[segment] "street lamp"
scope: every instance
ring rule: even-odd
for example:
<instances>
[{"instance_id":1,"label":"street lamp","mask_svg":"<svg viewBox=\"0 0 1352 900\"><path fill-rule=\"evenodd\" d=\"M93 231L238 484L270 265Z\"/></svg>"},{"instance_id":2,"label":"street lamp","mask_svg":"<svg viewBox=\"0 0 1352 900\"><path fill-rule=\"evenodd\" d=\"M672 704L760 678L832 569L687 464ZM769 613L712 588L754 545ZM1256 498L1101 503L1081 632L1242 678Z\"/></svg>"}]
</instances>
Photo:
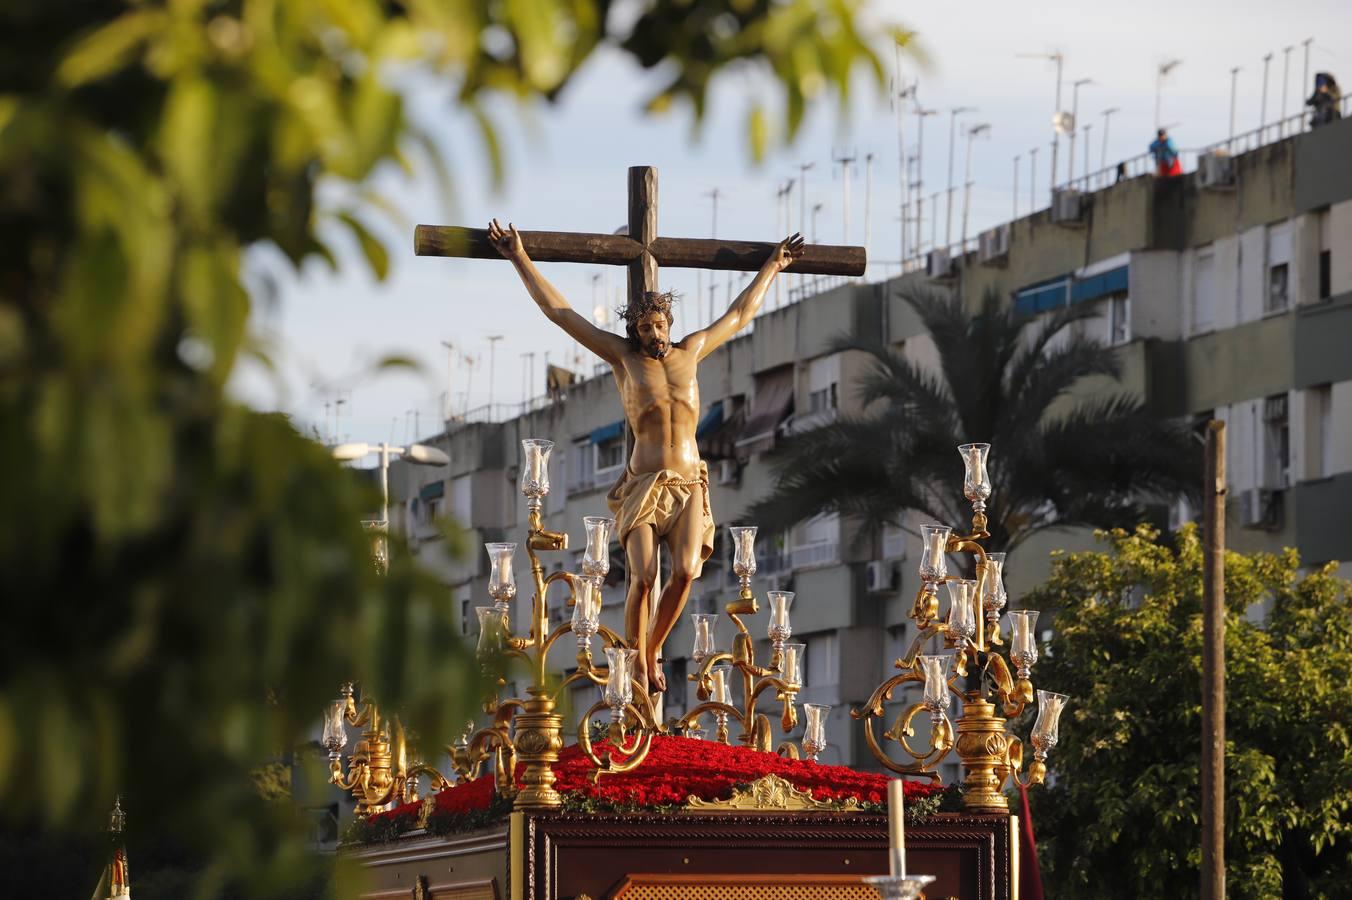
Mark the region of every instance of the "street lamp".
<instances>
[{"instance_id":1,"label":"street lamp","mask_svg":"<svg viewBox=\"0 0 1352 900\"><path fill-rule=\"evenodd\" d=\"M392 446L384 442L377 444L359 442L340 444L332 447L330 452L334 459L346 462L353 462L374 453L379 454L379 464L382 501L380 520L363 523L367 529L375 532L375 556L378 569L383 572L387 569L388 561L387 537L389 528L389 504L388 471L391 457L402 456L411 463L430 466L447 466L451 462L446 453L437 448L421 444L411 444L407 447Z\"/></svg>"}]
</instances>

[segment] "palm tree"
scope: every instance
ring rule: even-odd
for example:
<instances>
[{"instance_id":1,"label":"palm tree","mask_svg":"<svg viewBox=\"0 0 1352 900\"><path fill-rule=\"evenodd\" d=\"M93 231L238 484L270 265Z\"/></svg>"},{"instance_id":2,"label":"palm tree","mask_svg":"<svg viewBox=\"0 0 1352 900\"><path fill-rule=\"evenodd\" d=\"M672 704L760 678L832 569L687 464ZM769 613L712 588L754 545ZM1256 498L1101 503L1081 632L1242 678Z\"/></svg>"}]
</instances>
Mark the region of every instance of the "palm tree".
<instances>
[{"instance_id":1,"label":"palm tree","mask_svg":"<svg viewBox=\"0 0 1352 900\"><path fill-rule=\"evenodd\" d=\"M1075 333L1053 345L1053 336L1091 313L1084 306L1062 309L1040 324L988 294L975 317L947 293L930 289L908 291L903 297L918 312L939 353L939 372L920 366L875 340L841 339L834 349L866 351L872 368L859 387L867 412L844 418L786 441L775 462L778 483L773 491L753 505L746 520L792 525L822 513L854 514L873 527L898 522L903 510L919 510L941 523L966 530L972 514L962 495L962 466L956 445L977 441L991 443L990 548L1011 549L1037 530L1058 526L1118 527L1140 522L1146 502L1198 496L1202 475L1202 449L1186 425L1156 417L1139 399L1122 393L1105 394L1089 379L1121 377L1117 355L1099 343Z\"/></svg>"}]
</instances>

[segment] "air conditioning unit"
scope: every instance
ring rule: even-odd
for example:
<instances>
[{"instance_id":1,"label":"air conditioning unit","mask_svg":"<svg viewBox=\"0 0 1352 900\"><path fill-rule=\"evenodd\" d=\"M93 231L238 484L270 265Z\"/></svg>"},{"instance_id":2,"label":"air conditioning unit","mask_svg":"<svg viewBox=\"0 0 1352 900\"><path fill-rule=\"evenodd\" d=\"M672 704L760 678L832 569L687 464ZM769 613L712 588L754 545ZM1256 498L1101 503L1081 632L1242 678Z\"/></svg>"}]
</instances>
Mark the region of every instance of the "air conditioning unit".
<instances>
[{"instance_id":1,"label":"air conditioning unit","mask_svg":"<svg viewBox=\"0 0 1352 900\"><path fill-rule=\"evenodd\" d=\"M866 568L865 586L868 593L882 593L895 590L897 586L896 581L897 571L896 567L891 561L881 560L868 561Z\"/></svg>"},{"instance_id":2,"label":"air conditioning unit","mask_svg":"<svg viewBox=\"0 0 1352 900\"><path fill-rule=\"evenodd\" d=\"M1282 523L1282 492L1258 487L1238 493L1237 501L1240 523L1245 528L1265 530L1279 530Z\"/></svg>"},{"instance_id":3,"label":"air conditioning unit","mask_svg":"<svg viewBox=\"0 0 1352 900\"><path fill-rule=\"evenodd\" d=\"M1222 152L1210 152L1202 154L1198 157L1197 178L1197 186L1204 189L1216 189L1233 187L1235 183L1234 161L1232 157Z\"/></svg>"},{"instance_id":4,"label":"air conditioning unit","mask_svg":"<svg viewBox=\"0 0 1352 900\"><path fill-rule=\"evenodd\" d=\"M979 236L979 246L978 257L980 263L987 264L999 263L1007 258L1009 250L1010 226L1006 223L983 232Z\"/></svg>"},{"instance_id":5,"label":"air conditioning unit","mask_svg":"<svg viewBox=\"0 0 1352 900\"><path fill-rule=\"evenodd\" d=\"M718 461L717 478L717 484L724 486L732 486L738 484L740 477L740 468L736 459L723 459Z\"/></svg>"},{"instance_id":6,"label":"air conditioning unit","mask_svg":"<svg viewBox=\"0 0 1352 900\"><path fill-rule=\"evenodd\" d=\"M952 275L952 262L946 249L936 249L928 252L926 256L926 273L928 277L936 279L947 278Z\"/></svg>"},{"instance_id":7,"label":"air conditioning unit","mask_svg":"<svg viewBox=\"0 0 1352 900\"><path fill-rule=\"evenodd\" d=\"M1062 224L1077 224L1082 220L1083 210L1083 193L1070 187L1053 190L1053 197L1051 207L1051 219L1053 223Z\"/></svg>"}]
</instances>

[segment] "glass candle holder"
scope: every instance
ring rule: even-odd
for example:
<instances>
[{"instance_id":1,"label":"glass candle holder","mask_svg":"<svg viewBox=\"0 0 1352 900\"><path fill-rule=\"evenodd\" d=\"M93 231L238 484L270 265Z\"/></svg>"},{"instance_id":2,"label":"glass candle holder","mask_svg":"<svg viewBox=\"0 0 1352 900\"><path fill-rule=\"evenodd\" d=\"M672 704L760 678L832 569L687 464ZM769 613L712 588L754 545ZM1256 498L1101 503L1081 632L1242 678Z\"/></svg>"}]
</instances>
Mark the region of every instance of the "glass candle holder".
<instances>
[{"instance_id":1,"label":"glass candle holder","mask_svg":"<svg viewBox=\"0 0 1352 900\"><path fill-rule=\"evenodd\" d=\"M577 639L579 650L590 650L590 639L599 631L599 616L601 604L600 580L585 576L574 578L574 603L571 624L571 628Z\"/></svg>"},{"instance_id":2,"label":"glass candle holder","mask_svg":"<svg viewBox=\"0 0 1352 900\"><path fill-rule=\"evenodd\" d=\"M346 708L346 700L335 700L326 707L324 716L322 742L328 752L331 759L336 759L348 740L345 724Z\"/></svg>"},{"instance_id":3,"label":"glass candle holder","mask_svg":"<svg viewBox=\"0 0 1352 900\"><path fill-rule=\"evenodd\" d=\"M1007 595L1003 581L1003 568L1007 555L1003 552L986 553L985 574L982 589L982 606L986 613L988 618L994 619L1005 606L1007 601Z\"/></svg>"},{"instance_id":4,"label":"glass candle holder","mask_svg":"<svg viewBox=\"0 0 1352 900\"><path fill-rule=\"evenodd\" d=\"M479 623L479 635L475 654L481 662L485 662L502 653L505 648L505 641L507 629L506 615L500 607L475 607Z\"/></svg>"},{"instance_id":5,"label":"glass candle holder","mask_svg":"<svg viewBox=\"0 0 1352 900\"><path fill-rule=\"evenodd\" d=\"M800 643L795 644L785 644L783 652L781 666L781 675L784 682L791 686L798 687L802 686L802 667L807 645Z\"/></svg>"},{"instance_id":6,"label":"glass candle holder","mask_svg":"<svg viewBox=\"0 0 1352 900\"><path fill-rule=\"evenodd\" d=\"M1043 690L1037 690L1038 712L1031 735L1031 742L1035 749L1035 759L1045 760L1049 751L1057 745L1059 734L1059 719L1069 696Z\"/></svg>"},{"instance_id":7,"label":"glass candle holder","mask_svg":"<svg viewBox=\"0 0 1352 900\"><path fill-rule=\"evenodd\" d=\"M949 527L936 524L921 525L922 552L919 568L919 574L923 581L931 583L942 581L947 575L945 548L952 531Z\"/></svg>"},{"instance_id":8,"label":"glass candle holder","mask_svg":"<svg viewBox=\"0 0 1352 900\"><path fill-rule=\"evenodd\" d=\"M604 701L611 710L613 718L622 715L624 707L631 703L633 698L633 677L634 661L637 651L633 649L613 647L607 647L605 651L607 656L608 668L607 678L604 690Z\"/></svg>"},{"instance_id":9,"label":"glass candle holder","mask_svg":"<svg viewBox=\"0 0 1352 900\"><path fill-rule=\"evenodd\" d=\"M792 632L789 611L795 595L792 591L768 591L767 596L770 606L770 613L767 631L769 638L777 649L782 649L783 642L791 636Z\"/></svg>"},{"instance_id":10,"label":"glass candle holder","mask_svg":"<svg viewBox=\"0 0 1352 900\"><path fill-rule=\"evenodd\" d=\"M716 652L716 647L714 635L718 614L692 614L691 618L695 632L694 644L691 657L697 665Z\"/></svg>"},{"instance_id":11,"label":"glass candle holder","mask_svg":"<svg viewBox=\"0 0 1352 900\"><path fill-rule=\"evenodd\" d=\"M971 443L962 445L957 448L964 463L965 468L963 489L965 497L972 502L974 510L984 510L986 501L991 493L992 487L987 468L987 459L991 444L986 443Z\"/></svg>"},{"instance_id":12,"label":"glass candle holder","mask_svg":"<svg viewBox=\"0 0 1352 900\"><path fill-rule=\"evenodd\" d=\"M688 738L695 740L704 740L706 732L697 719L687 724L684 730L684 735Z\"/></svg>"},{"instance_id":13,"label":"glass candle holder","mask_svg":"<svg viewBox=\"0 0 1352 900\"><path fill-rule=\"evenodd\" d=\"M953 658L951 654L941 654L939 655L921 655L918 659L918 665L924 678L923 704L933 714L945 713L951 702L948 685L949 674Z\"/></svg>"},{"instance_id":14,"label":"glass candle holder","mask_svg":"<svg viewBox=\"0 0 1352 900\"><path fill-rule=\"evenodd\" d=\"M521 492L527 497L529 509L539 509L540 501L550 491L549 470L549 460L554 444L551 440L529 438L521 440L522 452L522 467L520 481Z\"/></svg>"},{"instance_id":15,"label":"glass candle holder","mask_svg":"<svg viewBox=\"0 0 1352 900\"><path fill-rule=\"evenodd\" d=\"M961 579L946 582L950 600L949 630L951 634L971 640L975 635L977 626L974 596L977 582L973 580Z\"/></svg>"},{"instance_id":16,"label":"glass candle holder","mask_svg":"<svg viewBox=\"0 0 1352 900\"><path fill-rule=\"evenodd\" d=\"M757 566L754 547L757 530L757 526L729 526L729 532L732 539L734 552L733 571L744 583L757 572Z\"/></svg>"},{"instance_id":17,"label":"glass candle holder","mask_svg":"<svg viewBox=\"0 0 1352 900\"><path fill-rule=\"evenodd\" d=\"M502 543L488 543L484 545L490 561L491 568L489 579L488 592L500 611L505 611L508 603L517 594L513 568L513 559L517 544L508 542Z\"/></svg>"},{"instance_id":18,"label":"glass candle holder","mask_svg":"<svg viewBox=\"0 0 1352 900\"><path fill-rule=\"evenodd\" d=\"M586 576L602 578L608 574L610 569L609 550L609 541L615 525L614 519L607 517L583 517L586 534L586 546L581 567L582 574Z\"/></svg>"},{"instance_id":19,"label":"glass candle holder","mask_svg":"<svg viewBox=\"0 0 1352 900\"><path fill-rule=\"evenodd\" d=\"M1031 668L1039 658L1034 629L1040 611L1034 610L1012 610L1008 612L1011 628L1010 659L1017 666L1016 676L1021 679L1029 678Z\"/></svg>"},{"instance_id":20,"label":"glass candle holder","mask_svg":"<svg viewBox=\"0 0 1352 900\"><path fill-rule=\"evenodd\" d=\"M731 705L730 685L731 667L726 665L719 665L711 668L709 673L712 687L710 697L711 701L727 705Z\"/></svg>"},{"instance_id":21,"label":"glass candle holder","mask_svg":"<svg viewBox=\"0 0 1352 900\"><path fill-rule=\"evenodd\" d=\"M867 876L862 880L873 887L884 900L916 900L921 897L923 889L936 880L936 876L926 875L896 876Z\"/></svg>"},{"instance_id":22,"label":"glass candle holder","mask_svg":"<svg viewBox=\"0 0 1352 900\"><path fill-rule=\"evenodd\" d=\"M831 709L830 705L806 703L804 707L805 717L805 726L802 746L804 753L808 759L815 762L818 755L827 747L826 731L825 727L827 718Z\"/></svg>"}]
</instances>

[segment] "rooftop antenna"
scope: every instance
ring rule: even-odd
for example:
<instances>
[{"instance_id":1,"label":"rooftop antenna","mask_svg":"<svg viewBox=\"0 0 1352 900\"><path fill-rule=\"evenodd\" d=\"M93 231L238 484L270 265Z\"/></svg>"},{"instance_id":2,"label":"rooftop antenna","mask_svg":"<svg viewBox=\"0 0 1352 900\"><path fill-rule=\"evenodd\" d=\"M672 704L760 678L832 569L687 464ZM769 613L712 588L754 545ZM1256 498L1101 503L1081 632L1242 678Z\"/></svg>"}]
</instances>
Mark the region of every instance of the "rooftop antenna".
<instances>
[{"instance_id":1,"label":"rooftop antenna","mask_svg":"<svg viewBox=\"0 0 1352 900\"><path fill-rule=\"evenodd\" d=\"M712 218L710 238L717 238L717 223L718 201L721 194L719 188L715 187L703 195L712 198ZM711 271L711 279L709 301L709 315L708 320L711 324L715 319L714 309L715 275Z\"/></svg>"},{"instance_id":2,"label":"rooftop antenna","mask_svg":"<svg viewBox=\"0 0 1352 900\"><path fill-rule=\"evenodd\" d=\"M1107 156L1108 144L1109 124L1110 116L1121 110L1116 107L1111 107L1103 110L1102 114L1104 119L1101 160L1100 168L1107 169ZM1086 155L1089 149L1086 145Z\"/></svg>"},{"instance_id":3,"label":"rooftop antenna","mask_svg":"<svg viewBox=\"0 0 1352 900\"><path fill-rule=\"evenodd\" d=\"M1157 68L1155 110L1154 120L1157 129L1163 127L1161 115L1161 103L1162 87L1164 80L1171 71L1183 62L1179 57L1161 63Z\"/></svg>"},{"instance_id":4,"label":"rooftop antenna","mask_svg":"<svg viewBox=\"0 0 1352 900\"><path fill-rule=\"evenodd\" d=\"M1078 91L1081 86L1093 84L1093 78L1083 78L1073 81L1072 86L1072 104L1070 120L1067 180L1074 180L1076 141L1076 129L1080 127L1078 120ZM1089 155L1089 147L1086 134L1086 141L1084 147L1084 153L1086 161L1086 175L1087 173L1087 162Z\"/></svg>"},{"instance_id":5,"label":"rooftop antenna","mask_svg":"<svg viewBox=\"0 0 1352 900\"><path fill-rule=\"evenodd\" d=\"M1041 59L1054 61L1056 65L1056 81L1054 123L1060 119L1062 111L1061 106L1061 96L1063 80L1062 74L1063 70L1064 55L1058 50L1051 53L1022 53L1016 54L1017 58ZM1060 132L1054 129L1054 134L1051 163L1051 188L1055 190L1059 151L1059 140Z\"/></svg>"},{"instance_id":6,"label":"rooftop antenna","mask_svg":"<svg viewBox=\"0 0 1352 900\"><path fill-rule=\"evenodd\" d=\"M843 198L843 243L849 245L850 201L850 192L849 188L850 176L850 166L858 159L852 150L850 155L833 156L833 162L841 166Z\"/></svg>"},{"instance_id":7,"label":"rooftop antenna","mask_svg":"<svg viewBox=\"0 0 1352 900\"><path fill-rule=\"evenodd\" d=\"M1259 144L1263 139L1263 135L1266 125L1266 116L1269 70L1270 62L1274 54L1268 53L1263 58L1264 67L1260 111Z\"/></svg>"},{"instance_id":8,"label":"rooftop antenna","mask_svg":"<svg viewBox=\"0 0 1352 900\"><path fill-rule=\"evenodd\" d=\"M915 251L918 253L923 243L923 206L924 202L923 163L923 125L925 118L939 114L939 109L924 109L917 99L915 111L918 120L917 133L917 150L915 155L916 165L916 180L910 186L914 191L916 207Z\"/></svg>"},{"instance_id":9,"label":"rooftop antenna","mask_svg":"<svg viewBox=\"0 0 1352 900\"><path fill-rule=\"evenodd\" d=\"M449 421L453 418L452 397L453 367L454 369L454 346L450 341L442 340L440 345L445 348L447 352L447 370L446 393L445 420Z\"/></svg>"},{"instance_id":10,"label":"rooftop antenna","mask_svg":"<svg viewBox=\"0 0 1352 900\"><path fill-rule=\"evenodd\" d=\"M974 107L958 106L950 109L950 138L948 152L948 172L947 187L945 245L951 247L952 213L954 186L953 180L954 176L955 141L956 135L955 125L957 116L963 113L976 111Z\"/></svg>"},{"instance_id":11,"label":"rooftop antenna","mask_svg":"<svg viewBox=\"0 0 1352 900\"><path fill-rule=\"evenodd\" d=\"M972 179L971 173L972 145L974 139L990 132L991 128L990 123L981 123L969 127L966 132L967 141L965 171L963 215L961 237L960 256L964 255L966 251Z\"/></svg>"},{"instance_id":12,"label":"rooftop antenna","mask_svg":"<svg viewBox=\"0 0 1352 900\"><path fill-rule=\"evenodd\" d=\"M1283 72L1282 93L1280 105L1279 132L1279 137L1283 136L1281 131L1285 128L1287 96L1289 92L1289 64L1291 51L1295 48L1291 44L1283 48Z\"/></svg>"},{"instance_id":13,"label":"rooftop antenna","mask_svg":"<svg viewBox=\"0 0 1352 900\"><path fill-rule=\"evenodd\" d=\"M1313 42L1313 38L1308 38L1301 42L1304 53L1304 59L1300 91L1300 95L1303 96L1309 85L1309 66L1310 46ZM1302 126L1302 131L1308 125L1308 118L1303 117Z\"/></svg>"}]
</instances>

